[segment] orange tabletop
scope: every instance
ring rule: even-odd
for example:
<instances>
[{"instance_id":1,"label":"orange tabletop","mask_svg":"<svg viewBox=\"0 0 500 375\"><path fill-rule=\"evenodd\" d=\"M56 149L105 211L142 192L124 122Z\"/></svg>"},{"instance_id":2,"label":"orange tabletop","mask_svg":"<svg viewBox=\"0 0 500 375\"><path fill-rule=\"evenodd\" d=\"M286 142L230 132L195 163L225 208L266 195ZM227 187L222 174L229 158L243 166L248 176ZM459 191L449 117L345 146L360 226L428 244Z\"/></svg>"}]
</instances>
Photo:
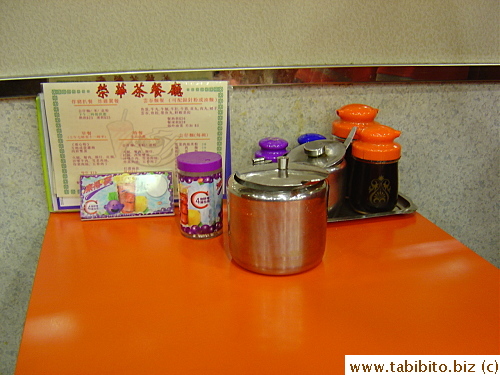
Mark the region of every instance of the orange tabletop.
<instances>
[{"instance_id":1,"label":"orange tabletop","mask_svg":"<svg viewBox=\"0 0 500 375\"><path fill-rule=\"evenodd\" d=\"M435 355L499 354L499 270L419 214L415 214L328 224L327 247L323 262L312 271L290 276L268 276L250 273L231 262L227 254L227 225L224 235L206 241L183 238L177 226L178 217L164 217L81 222L77 213L50 214L36 274L15 374L122 374L343 374L345 354Z\"/></svg>"}]
</instances>

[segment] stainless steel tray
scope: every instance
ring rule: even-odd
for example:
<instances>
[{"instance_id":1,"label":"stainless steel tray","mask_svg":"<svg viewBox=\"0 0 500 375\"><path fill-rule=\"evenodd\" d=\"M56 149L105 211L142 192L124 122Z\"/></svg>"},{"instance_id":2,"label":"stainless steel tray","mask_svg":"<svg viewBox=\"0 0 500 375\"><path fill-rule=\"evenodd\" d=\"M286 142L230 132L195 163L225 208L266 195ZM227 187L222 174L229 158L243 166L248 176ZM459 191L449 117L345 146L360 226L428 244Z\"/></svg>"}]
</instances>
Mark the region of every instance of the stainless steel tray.
<instances>
[{"instance_id":1,"label":"stainless steel tray","mask_svg":"<svg viewBox=\"0 0 500 375\"><path fill-rule=\"evenodd\" d=\"M417 209L416 205L408 198L401 194L398 194L398 200L396 206L392 211L376 213L372 214L361 214L354 211L350 206L348 201L345 199L343 203L336 214L328 217L327 222L338 222L371 218L405 214L409 214L415 212Z\"/></svg>"}]
</instances>

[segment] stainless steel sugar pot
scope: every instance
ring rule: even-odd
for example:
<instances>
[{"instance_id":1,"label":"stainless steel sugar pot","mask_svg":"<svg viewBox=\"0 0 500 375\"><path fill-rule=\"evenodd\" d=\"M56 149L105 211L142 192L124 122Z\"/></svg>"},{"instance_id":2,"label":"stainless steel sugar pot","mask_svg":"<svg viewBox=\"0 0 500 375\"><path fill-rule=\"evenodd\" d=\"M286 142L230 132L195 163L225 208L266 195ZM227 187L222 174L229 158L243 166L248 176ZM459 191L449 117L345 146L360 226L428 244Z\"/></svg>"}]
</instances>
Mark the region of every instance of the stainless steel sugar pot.
<instances>
[{"instance_id":1,"label":"stainless steel sugar pot","mask_svg":"<svg viewBox=\"0 0 500 375\"><path fill-rule=\"evenodd\" d=\"M346 191L346 168L347 164L344 158L349 141L346 146L344 143L334 140L316 140L298 146L290 151L287 155L291 162L307 164L326 169L328 172L329 194L328 199L328 211L330 216L334 216L338 211L344 199Z\"/></svg>"},{"instance_id":2,"label":"stainless steel sugar pot","mask_svg":"<svg viewBox=\"0 0 500 375\"><path fill-rule=\"evenodd\" d=\"M255 166L247 172L233 174L228 181L228 225L229 251L235 263L248 270L259 273L271 275L287 275L306 271L320 264L324 254L326 242L327 208L328 184L326 180L329 173L322 168L295 163L290 163L288 157L280 157L276 163Z\"/></svg>"}]
</instances>

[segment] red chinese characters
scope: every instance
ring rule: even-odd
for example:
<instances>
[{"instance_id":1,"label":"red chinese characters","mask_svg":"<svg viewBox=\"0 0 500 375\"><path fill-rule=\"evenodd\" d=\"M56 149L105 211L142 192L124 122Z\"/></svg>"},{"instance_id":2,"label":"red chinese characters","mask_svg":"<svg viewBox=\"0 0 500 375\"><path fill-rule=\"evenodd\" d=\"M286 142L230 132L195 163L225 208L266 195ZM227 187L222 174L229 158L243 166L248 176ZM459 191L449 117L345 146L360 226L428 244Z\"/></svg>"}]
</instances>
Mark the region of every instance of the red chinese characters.
<instances>
[{"instance_id":1,"label":"red chinese characters","mask_svg":"<svg viewBox=\"0 0 500 375\"><path fill-rule=\"evenodd\" d=\"M133 96L140 98L144 97L145 94L147 94L147 92L143 90L144 85L141 81L141 83L135 85L134 88L135 88L133 92L132 93Z\"/></svg>"},{"instance_id":2,"label":"red chinese characters","mask_svg":"<svg viewBox=\"0 0 500 375\"><path fill-rule=\"evenodd\" d=\"M98 97L102 98L106 98L109 94L109 92L106 84L99 84L98 87L97 92L96 92Z\"/></svg>"},{"instance_id":3,"label":"red chinese characters","mask_svg":"<svg viewBox=\"0 0 500 375\"><path fill-rule=\"evenodd\" d=\"M171 96L175 96L182 97L183 95L182 88L180 83L175 83L171 85L171 88L168 94L173 95Z\"/></svg>"},{"instance_id":4,"label":"red chinese characters","mask_svg":"<svg viewBox=\"0 0 500 375\"><path fill-rule=\"evenodd\" d=\"M155 100L157 99L163 102L163 94L167 93L163 88L161 82L155 82L151 83L150 90L148 93L148 89L142 81L134 85L134 89L131 93L131 95L137 98L144 98L148 95L153 95ZM179 100L193 102L193 98L183 98L183 89L181 83L176 82L171 85L168 95L176 97L172 100ZM120 82L116 84L114 94L121 99L128 94L125 82ZM105 100L110 94L106 83L99 83L96 92L97 96ZM135 79L138 78L135 76L130 76ZM118 101L118 98L113 99ZM203 101L203 98L198 100Z\"/></svg>"},{"instance_id":5,"label":"red chinese characters","mask_svg":"<svg viewBox=\"0 0 500 375\"><path fill-rule=\"evenodd\" d=\"M155 98L160 97L163 95L161 94L166 92L166 91L162 89L162 84L160 83L155 83L157 82L153 83L151 90L151 93L154 93L154 96Z\"/></svg>"},{"instance_id":6,"label":"red chinese characters","mask_svg":"<svg viewBox=\"0 0 500 375\"><path fill-rule=\"evenodd\" d=\"M126 88L126 84L124 83L120 83L116 85L116 89L115 94L121 97L119 98L122 98L127 92Z\"/></svg>"}]
</instances>

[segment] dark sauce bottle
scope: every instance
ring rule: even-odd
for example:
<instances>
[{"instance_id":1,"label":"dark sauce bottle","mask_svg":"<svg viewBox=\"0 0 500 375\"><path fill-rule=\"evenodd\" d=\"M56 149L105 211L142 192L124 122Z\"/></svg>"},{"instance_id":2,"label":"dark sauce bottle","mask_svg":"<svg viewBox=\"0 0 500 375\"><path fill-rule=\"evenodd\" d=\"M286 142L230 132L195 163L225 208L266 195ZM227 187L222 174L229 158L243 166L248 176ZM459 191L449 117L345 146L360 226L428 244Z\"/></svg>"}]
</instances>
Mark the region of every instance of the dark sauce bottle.
<instances>
[{"instance_id":1,"label":"dark sauce bottle","mask_svg":"<svg viewBox=\"0 0 500 375\"><path fill-rule=\"evenodd\" d=\"M366 128L375 125L380 125L376 122L374 120L379 110L364 104L352 103L337 109L336 114L340 118L332 122L332 134L335 139L343 143L347 138L353 126L357 128L353 141L357 141L360 137L360 133ZM351 151L352 147L348 147L345 154L345 158L347 165L345 173L346 188L347 197L350 191L349 187L352 178L353 162Z\"/></svg>"},{"instance_id":2,"label":"dark sauce bottle","mask_svg":"<svg viewBox=\"0 0 500 375\"><path fill-rule=\"evenodd\" d=\"M359 213L374 213L391 211L395 208L398 197L398 161L401 155L401 146L393 140L400 135L400 132L384 125L378 125L364 129L360 134L360 139L352 145L352 154L353 158L351 182L349 188L349 198L352 208Z\"/></svg>"}]
</instances>

